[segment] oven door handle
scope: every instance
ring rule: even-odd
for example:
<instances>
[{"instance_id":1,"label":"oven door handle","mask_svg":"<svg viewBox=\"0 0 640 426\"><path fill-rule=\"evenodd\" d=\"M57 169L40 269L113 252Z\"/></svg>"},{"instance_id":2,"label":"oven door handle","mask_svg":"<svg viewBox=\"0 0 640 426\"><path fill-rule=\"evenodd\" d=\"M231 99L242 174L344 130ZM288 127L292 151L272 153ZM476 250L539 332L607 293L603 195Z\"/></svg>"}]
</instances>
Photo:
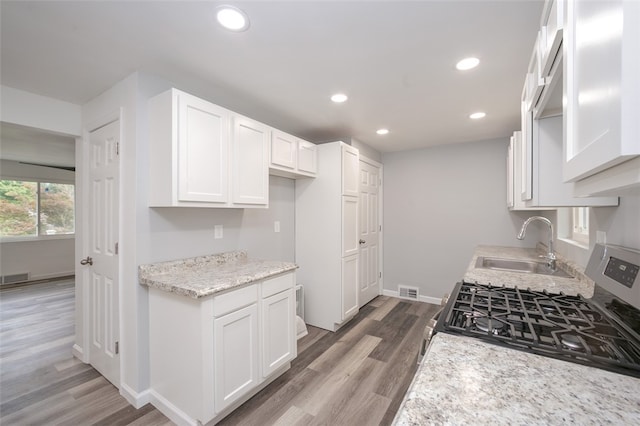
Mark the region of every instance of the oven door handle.
<instances>
[{"instance_id":1,"label":"oven door handle","mask_svg":"<svg viewBox=\"0 0 640 426\"><path fill-rule=\"evenodd\" d=\"M441 306L435 314L431 318L428 322L426 326L423 334L423 338L421 348L418 359L418 363L421 361L425 354L427 348L434 333L435 328L440 316L444 310L444 306Z\"/></svg>"}]
</instances>

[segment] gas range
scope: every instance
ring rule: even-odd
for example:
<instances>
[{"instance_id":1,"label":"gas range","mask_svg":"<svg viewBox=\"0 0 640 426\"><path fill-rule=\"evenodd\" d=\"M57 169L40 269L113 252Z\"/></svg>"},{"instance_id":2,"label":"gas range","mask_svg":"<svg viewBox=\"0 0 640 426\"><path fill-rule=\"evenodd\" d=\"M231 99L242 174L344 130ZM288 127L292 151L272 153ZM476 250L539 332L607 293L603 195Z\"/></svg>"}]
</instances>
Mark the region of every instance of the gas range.
<instances>
[{"instance_id":1,"label":"gas range","mask_svg":"<svg viewBox=\"0 0 640 426\"><path fill-rule=\"evenodd\" d=\"M499 287L467 282L459 282L454 289L435 326L435 331L478 338L494 344L558 359L582 364L640 378L640 287L638 273L640 262L640 252L613 246L596 245L585 273L596 282L593 298L521 289L516 286L510 287Z\"/></svg>"}]
</instances>

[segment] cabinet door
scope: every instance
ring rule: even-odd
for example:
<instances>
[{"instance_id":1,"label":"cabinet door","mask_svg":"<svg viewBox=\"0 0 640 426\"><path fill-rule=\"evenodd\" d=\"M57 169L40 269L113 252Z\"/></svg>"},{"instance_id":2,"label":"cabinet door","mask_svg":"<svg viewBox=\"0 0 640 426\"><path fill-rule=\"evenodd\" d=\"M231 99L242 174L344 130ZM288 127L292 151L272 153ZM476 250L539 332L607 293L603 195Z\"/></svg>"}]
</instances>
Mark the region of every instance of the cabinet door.
<instances>
[{"instance_id":1,"label":"cabinet door","mask_svg":"<svg viewBox=\"0 0 640 426\"><path fill-rule=\"evenodd\" d=\"M215 408L218 413L230 405L256 386L259 382L258 369L258 340L257 303L218 318L214 318L214 366L215 388Z\"/></svg>"},{"instance_id":2,"label":"cabinet door","mask_svg":"<svg viewBox=\"0 0 640 426\"><path fill-rule=\"evenodd\" d=\"M359 271L358 255L353 255L342 259L342 289L341 312L343 321L355 315L358 311L358 269Z\"/></svg>"},{"instance_id":3,"label":"cabinet door","mask_svg":"<svg viewBox=\"0 0 640 426\"><path fill-rule=\"evenodd\" d=\"M268 205L268 147L269 128L265 125L242 116L234 116L234 128L232 166L233 191L232 195L234 204Z\"/></svg>"},{"instance_id":4,"label":"cabinet door","mask_svg":"<svg viewBox=\"0 0 640 426\"><path fill-rule=\"evenodd\" d=\"M359 153L357 149L345 144L341 144L342 154L342 195L345 195L359 197Z\"/></svg>"},{"instance_id":5,"label":"cabinet door","mask_svg":"<svg viewBox=\"0 0 640 426\"><path fill-rule=\"evenodd\" d=\"M358 198L343 196L342 199L342 257L353 255L359 253L358 208Z\"/></svg>"},{"instance_id":6,"label":"cabinet door","mask_svg":"<svg viewBox=\"0 0 640 426\"><path fill-rule=\"evenodd\" d=\"M184 93L177 93L178 111L178 201L213 202L227 203L228 199L228 156L230 115L228 110Z\"/></svg>"},{"instance_id":7,"label":"cabinet door","mask_svg":"<svg viewBox=\"0 0 640 426\"><path fill-rule=\"evenodd\" d=\"M540 44L539 43L542 77L546 78L550 73L557 55L561 47L563 34L563 5L561 0L549 0L545 2L543 14L544 25L542 26Z\"/></svg>"},{"instance_id":8,"label":"cabinet door","mask_svg":"<svg viewBox=\"0 0 640 426\"><path fill-rule=\"evenodd\" d=\"M297 163L298 170L302 172L313 174L317 174L317 147L315 144L302 140L298 140Z\"/></svg>"},{"instance_id":9,"label":"cabinet door","mask_svg":"<svg viewBox=\"0 0 640 426\"><path fill-rule=\"evenodd\" d=\"M262 377L266 378L295 357L296 353L295 306L295 297L293 288L262 299Z\"/></svg>"},{"instance_id":10,"label":"cabinet door","mask_svg":"<svg viewBox=\"0 0 640 426\"><path fill-rule=\"evenodd\" d=\"M514 143L515 133L514 136L511 136L507 151L507 198L506 196L507 203L507 207L511 209L514 205L514 183L515 179L514 172Z\"/></svg>"},{"instance_id":11,"label":"cabinet door","mask_svg":"<svg viewBox=\"0 0 640 426\"><path fill-rule=\"evenodd\" d=\"M272 165L293 170L296 169L297 163L297 139L293 136L277 130L273 130L272 133L271 139L270 160Z\"/></svg>"},{"instance_id":12,"label":"cabinet door","mask_svg":"<svg viewBox=\"0 0 640 426\"><path fill-rule=\"evenodd\" d=\"M606 1L567 1L564 35L564 82L566 93L566 107L565 111L566 127L563 173L565 181L576 181L632 158L640 153L637 100L640 96L640 63L637 58L640 47L640 5L633 1L610 0Z\"/></svg>"}]
</instances>

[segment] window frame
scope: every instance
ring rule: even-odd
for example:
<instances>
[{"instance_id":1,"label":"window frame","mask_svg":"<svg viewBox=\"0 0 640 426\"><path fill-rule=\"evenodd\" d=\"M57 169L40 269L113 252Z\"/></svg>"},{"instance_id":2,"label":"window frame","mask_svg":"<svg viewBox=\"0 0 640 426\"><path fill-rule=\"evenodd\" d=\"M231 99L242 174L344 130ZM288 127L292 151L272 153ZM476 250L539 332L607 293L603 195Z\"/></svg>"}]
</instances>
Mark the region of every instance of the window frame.
<instances>
[{"instance_id":1,"label":"window frame","mask_svg":"<svg viewBox=\"0 0 640 426\"><path fill-rule=\"evenodd\" d=\"M570 229L571 233L570 238L575 241L582 244L587 245L589 244L589 207L573 207L571 213L571 225Z\"/></svg>"},{"instance_id":2,"label":"window frame","mask_svg":"<svg viewBox=\"0 0 640 426\"><path fill-rule=\"evenodd\" d=\"M2 175L0 179L4 181L8 180L13 181L35 183L37 192L36 199L36 207L37 211L36 218L36 235L28 235L6 236L0 235L0 243L17 242L44 241L66 239L75 239L77 226L77 187L76 182L62 179L23 177L6 176ZM42 226L40 213L41 211L41 185L47 183L73 186L74 231L72 233L58 234L42 234L41 231Z\"/></svg>"}]
</instances>

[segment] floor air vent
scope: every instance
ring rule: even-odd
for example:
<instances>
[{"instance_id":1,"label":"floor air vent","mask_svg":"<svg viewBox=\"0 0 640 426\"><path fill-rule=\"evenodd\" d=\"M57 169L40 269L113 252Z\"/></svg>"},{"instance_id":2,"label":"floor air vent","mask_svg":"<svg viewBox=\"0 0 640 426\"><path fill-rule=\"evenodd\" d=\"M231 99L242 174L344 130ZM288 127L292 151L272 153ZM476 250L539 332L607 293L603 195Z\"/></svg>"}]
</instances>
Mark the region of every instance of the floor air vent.
<instances>
[{"instance_id":1,"label":"floor air vent","mask_svg":"<svg viewBox=\"0 0 640 426\"><path fill-rule=\"evenodd\" d=\"M418 297L419 289L415 287L411 287L400 285L398 287L398 296L401 298L409 299L414 300L418 300Z\"/></svg>"},{"instance_id":2,"label":"floor air vent","mask_svg":"<svg viewBox=\"0 0 640 426\"><path fill-rule=\"evenodd\" d=\"M0 277L0 282L3 284L10 284L28 281L29 279L29 273L20 273L18 274L4 275Z\"/></svg>"}]
</instances>

